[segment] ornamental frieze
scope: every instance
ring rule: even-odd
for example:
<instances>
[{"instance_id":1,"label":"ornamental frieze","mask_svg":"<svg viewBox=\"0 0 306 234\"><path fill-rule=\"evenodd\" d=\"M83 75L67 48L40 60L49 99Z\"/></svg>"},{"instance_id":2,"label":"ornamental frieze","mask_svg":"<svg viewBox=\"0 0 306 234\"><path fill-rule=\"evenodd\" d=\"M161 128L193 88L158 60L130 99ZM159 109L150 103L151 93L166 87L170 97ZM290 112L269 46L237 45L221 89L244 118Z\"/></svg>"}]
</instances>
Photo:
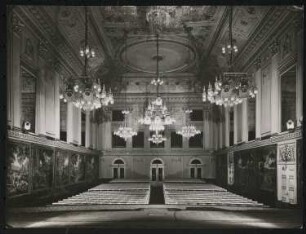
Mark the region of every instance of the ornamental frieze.
<instances>
[{"instance_id":1,"label":"ornamental frieze","mask_svg":"<svg viewBox=\"0 0 306 234\"><path fill-rule=\"evenodd\" d=\"M292 144L288 144L280 145L279 148L279 161L286 162L294 162L296 157L295 155L296 149L296 144L294 143L290 143Z\"/></svg>"},{"instance_id":2,"label":"ornamental frieze","mask_svg":"<svg viewBox=\"0 0 306 234\"><path fill-rule=\"evenodd\" d=\"M20 34L22 31L24 27L24 26L23 22L19 19L17 15L13 13L12 16L11 20L12 22L12 28L15 33Z\"/></svg>"}]
</instances>

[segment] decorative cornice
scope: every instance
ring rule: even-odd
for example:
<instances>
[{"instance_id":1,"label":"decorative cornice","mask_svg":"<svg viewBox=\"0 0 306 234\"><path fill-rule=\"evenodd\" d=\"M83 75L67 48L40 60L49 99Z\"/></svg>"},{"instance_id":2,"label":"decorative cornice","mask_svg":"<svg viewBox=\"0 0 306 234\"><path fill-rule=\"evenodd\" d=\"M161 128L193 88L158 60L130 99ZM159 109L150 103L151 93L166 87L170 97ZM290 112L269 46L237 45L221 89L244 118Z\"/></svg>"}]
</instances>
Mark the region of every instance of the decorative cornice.
<instances>
[{"instance_id":1,"label":"decorative cornice","mask_svg":"<svg viewBox=\"0 0 306 234\"><path fill-rule=\"evenodd\" d=\"M254 54L258 53L259 49L262 45L266 45L266 39L271 38L277 28L281 25L284 26L280 23L290 20L290 16L288 12L282 7L272 7L267 13L262 22L257 28L254 33L250 36L250 40L246 44L240 51L237 57L234 62L235 66L237 66L241 68L245 68L254 58Z\"/></svg>"},{"instance_id":2,"label":"decorative cornice","mask_svg":"<svg viewBox=\"0 0 306 234\"><path fill-rule=\"evenodd\" d=\"M38 52L39 52L39 56L45 59L46 59L49 51L48 46L49 48L49 45L47 41L42 41L42 39L39 43Z\"/></svg>"},{"instance_id":3,"label":"decorative cornice","mask_svg":"<svg viewBox=\"0 0 306 234\"><path fill-rule=\"evenodd\" d=\"M183 149L171 150L148 148L150 149L143 149L135 150L131 149L131 150L127 149L121 150L114 149L107 151L108 150L103 150L101 154L102 157L113 156L211 156L211 152L210 151L194 149Z\"/></svg>"},{"instance_id":4,"label":"decorative cornice","mask_svg":"<svg viewBox=\"0 0 306 234\"><path fill-rule=\"evenodd\" d=\"M261 58L259 57L254 61L254 66L256 71L257 70L261 68Z\"/></svg>"},{"instance_id":5,"label":"decorative cornice","mask_svg":"<svg viewBox=\"0 0 306 234\"><path fill-rule=\"evenodd\" d=\"M88 154L98 154L98 152L96 151L81 147L79 147L60 141L54 140L50 140L43 137L40 137L36 135L26 134L16 131L8 130L8 139L10 140L19 141L36 144L39 145L51 147L58 148L65 150L75 151L76 152Z\"/></svg>"},{"instance_id":6,"label":"decorative cornice","mask_svg":"<svg viewBox=\"0 0 306 234\"><path fill-rule=\"evenodd\" d=\"M14 8L14 13L18 14L19 17L23 19L26 26L31 30L38 40L43 42L43 43L47 44L50 52L48 53L50 57L57 57L61 62L62 70L71 75L75 75L80 74L75 69L80 67L80 65L76 66L73 66L73 61L71 60L71 56L68 56L72 48L68 49L65 43L63 43L65 39L55 40L49 36L50 31L54 31L52 26L49 25L44 19L45 15L41 15L39 11L36 8L33 13L29 10L38 6L24 7L18 7L20 6ZM61 46L57 44L53 44L57 42L60 41ZM59 33L55 33L55 36L61 35ZM49 33L46 32L49 31Z\"/></svg>"},{"instance_id":7,"label":"decorative cornice","mask_svg":"<svg viewBox=\"0 0 306 234\"><path fill-rule=\"evenodd\" d=\"M229 8L227 7L225 7L225 9L217 27L208 47L206 54L206 58L207 57L211 54L211 52L216 44L220 39L222 30L224 27L224 25L228 22L227 18L228 20Z\"/></svg>"},{"instance_id":8,"label":"decorative cornice","mask_svg":"<svg viewBox=\"0 0 306 234\"><path fill-rule=\"evenodd\" d=\"M300 129L296 129L296 131L291 133L292 132L285 132L275 136L272 136L271 138L263 140L256 140L240 145L233 146L216 152L217 155L220 154L227 152L232 152L250 149L260 147L269 145L278 144L285 141L292 140L297 140L302 138L302 130Z\"/></svg>"},{"instance_id":9,"label":"decorative cornice","mask_svg":"<svg viewBox=\"0 0 306 234\"><path fill-rule=\"evenodd\" d=\"M279 52L279 43L278 39L274 39L270 44L269 47L270 51L272 55L272 56Z\"/></svg>"}]
</instances>

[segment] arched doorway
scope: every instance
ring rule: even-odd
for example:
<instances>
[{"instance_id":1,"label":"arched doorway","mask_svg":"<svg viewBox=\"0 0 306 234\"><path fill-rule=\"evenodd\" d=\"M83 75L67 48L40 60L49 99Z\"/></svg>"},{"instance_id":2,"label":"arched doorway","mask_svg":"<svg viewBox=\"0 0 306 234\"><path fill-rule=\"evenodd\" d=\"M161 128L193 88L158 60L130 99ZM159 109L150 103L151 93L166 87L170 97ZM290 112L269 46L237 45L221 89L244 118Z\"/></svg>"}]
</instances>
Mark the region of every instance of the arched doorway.
<instances>
[{"instance_id":1,"label":"arched doorway","mask_svg":"<svg viewBox=\"0 0 306 234\"><path fill-rule=\"evenodd\" d=\"M203 162L202 164L201 160L197 159L193 159L190 163L190 178L196 179L200 179L202 178L202 174Z\"/></svg>"},{"instance_id":2,"label":"arched doorway","mask_svg":"<svg viewBox=\"0 0 306 234\"><path fill-rule=\"evenodd\" d=\"M123 160L121 159L115 159L112 164L112 178L115 179L124 179L125 177L125 164Z\"/></svg>"},{"instance_id":3,"label":"arched doorway","mask_svg":"<svg viewBox=\"0 0 306 234\"><path fill-rule=\"evenodd\" d=\"M162 160L160 159L155 159L151 161L150 172L150 177L152 181L163 181L164 179L164 164Z\"/></svg>"}]
</instances>

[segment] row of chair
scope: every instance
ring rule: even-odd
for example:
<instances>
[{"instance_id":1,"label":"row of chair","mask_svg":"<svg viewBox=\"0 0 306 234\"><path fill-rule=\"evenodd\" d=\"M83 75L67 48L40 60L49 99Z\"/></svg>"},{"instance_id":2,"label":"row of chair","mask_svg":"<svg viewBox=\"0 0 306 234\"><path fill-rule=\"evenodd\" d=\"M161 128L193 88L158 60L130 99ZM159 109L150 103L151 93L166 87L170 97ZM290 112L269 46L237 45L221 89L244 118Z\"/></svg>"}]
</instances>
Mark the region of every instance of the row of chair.
<instances>
[{"instance_id":1,"label":"row of chair","mask_svg":"<svg viewBox=\"0 0 306 234\"><path fill-rule=\"evenodd\" d=\"M223 188L210 184L204 184L200 185L196 184L186 184L182 185L177 183L164 183L163 188L165 200L165 203L171 205L191 205L214 206L243 206L260 207L264 206L263 204L253 200L244 197L230 192Z\"/></svg>"},{"instance_id":2,"label":"row of chair","mask_svg":"<svg viewBox=\"0 0 306 234\"><path fill-rule=\"evenodd\" d=\"M130 183L126 184L122 183L110 183L108 184L102 184L90 189L87 191L71 197L69 197L60 201L53 203L53 205L107 205L111 204L112 205L131 204L140 205L149 203L150 193L150 185L147 183Z\"/></svg>"}]
</instances>

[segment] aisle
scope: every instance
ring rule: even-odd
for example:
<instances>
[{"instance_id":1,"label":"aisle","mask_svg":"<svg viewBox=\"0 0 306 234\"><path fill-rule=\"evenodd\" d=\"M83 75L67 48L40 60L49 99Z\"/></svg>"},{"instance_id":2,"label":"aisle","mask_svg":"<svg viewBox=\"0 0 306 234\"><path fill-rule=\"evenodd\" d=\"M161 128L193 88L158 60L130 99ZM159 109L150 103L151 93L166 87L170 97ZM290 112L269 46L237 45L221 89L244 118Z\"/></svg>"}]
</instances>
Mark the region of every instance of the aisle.
<instances>
[{"instance_id":1,"label":"aisle","mask_svg":"<svg viewBox=\"0 0 306 234\"><path fill-rule=\"evenodd\" d=\"M153 185L152 183L151 188L151 190L149 204L165 204L164 196L163 191L163 185L161 184L157 185Z\"/></svg>"}]
</instances>

